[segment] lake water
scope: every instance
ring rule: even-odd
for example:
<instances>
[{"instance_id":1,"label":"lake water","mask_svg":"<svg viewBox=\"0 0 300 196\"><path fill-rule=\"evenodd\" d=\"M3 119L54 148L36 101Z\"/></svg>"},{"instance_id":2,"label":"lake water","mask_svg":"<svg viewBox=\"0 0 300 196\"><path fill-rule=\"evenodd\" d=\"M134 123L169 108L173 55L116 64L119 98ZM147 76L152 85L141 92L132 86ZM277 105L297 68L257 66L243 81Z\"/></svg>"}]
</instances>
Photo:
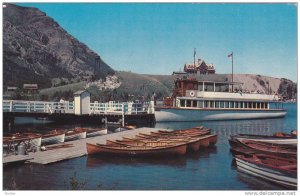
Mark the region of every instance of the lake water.
<instances>
[{"instance_id":1,"label":"lake water","mask_svg":"<svg viewBox=\"0 0 300 196\"><path fill-rule=\"evenodd\" d=\"M198 152L193 152L181 157L169 158L142 159L140 158L107 158L99 156L86 156L48 165L29 164L18 166L4 168L3 175L3 183L4 190L13 190L17 189L26 190L67 190L71 188L70 180L75 179L79 183L78 188L89 190L284 190L284 188L237 171L236 167L232 163L233 157L230 152L230 147L227 139L230 135L239 133L262 134L272 134L279 131L288 133L292 130L297 128L297 105L290 103L283 106L289 111L285 118L275 119L250 120L221 121L178 123L157 123L154 127L159 128L182 129L189 128L201 125L212 129L212 132L218 134L218 141L215 147L204 149ZM66 127L75 125L62 125L39 123L34 122L27 119L24 120L18 119L15 130L33 130L42 132L53 129L55 127Z\"/></svg>"}]
</instances>

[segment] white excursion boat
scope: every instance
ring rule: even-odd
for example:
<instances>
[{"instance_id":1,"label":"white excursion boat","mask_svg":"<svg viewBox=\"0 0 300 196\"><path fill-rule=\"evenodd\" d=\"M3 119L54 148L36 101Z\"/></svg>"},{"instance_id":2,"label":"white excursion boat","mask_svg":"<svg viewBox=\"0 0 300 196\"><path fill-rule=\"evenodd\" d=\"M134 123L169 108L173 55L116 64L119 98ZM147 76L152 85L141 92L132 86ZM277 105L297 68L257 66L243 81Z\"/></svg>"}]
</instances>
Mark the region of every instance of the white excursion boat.
<instances>
[{"instance_id":1,"label":"white excursion boat","mask_svg":"<svg viewBox=\"0 0 300 196\"><path fill-rule=\"evenodd\" d=\"M210 120L227 120L250 119L275 118L284 117L287 112L283 108L283 104L279 101L279 97L275 95L257 93L251 93L243 91L243 83L231 82L198 81L195 79L186 78L175 80L175 88L173 92L173 96L164 99L164 106L155 106L155 117L157 122L195 121Z\"/></svg>"}]
</instances>

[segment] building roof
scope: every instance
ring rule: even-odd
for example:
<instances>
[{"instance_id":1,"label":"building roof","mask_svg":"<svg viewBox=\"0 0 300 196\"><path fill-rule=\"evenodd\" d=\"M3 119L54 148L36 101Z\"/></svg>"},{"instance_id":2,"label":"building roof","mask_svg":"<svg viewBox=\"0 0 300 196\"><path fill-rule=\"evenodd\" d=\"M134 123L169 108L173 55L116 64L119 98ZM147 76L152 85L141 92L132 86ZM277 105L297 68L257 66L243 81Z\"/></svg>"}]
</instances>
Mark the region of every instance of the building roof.
<instances>
[{"instance_id":1,"label":"building roof","mask_svg":"<svg viewBox=\"0 0 300 196\"><path fill-rule=\"evenodd\" d=\"M187 74L187 72L179 71L176 72L175 70L172 74L172 75L181 74Z\"/></svg>"},{"instance_id":2,"label":"building roof","mask_svg":"<svg viewBox=\"0 0 300 196\"><path fill-rule=\"evenodd\" d=\"M23 88L26 89L38 89L38 85L36 84L23 84Z\"/></svg>"},{"instance_id":3,"label":"building roof","mask_svg":"<svg viewBox=\"0 0 300 196\"><path fill-rule=\"evenodd\" d=\"M90 93L86 90L80 90L76 92L75 91L74 95L80 95L84 93L85 92L86 92Z\"/></svg>"}]
</instances>

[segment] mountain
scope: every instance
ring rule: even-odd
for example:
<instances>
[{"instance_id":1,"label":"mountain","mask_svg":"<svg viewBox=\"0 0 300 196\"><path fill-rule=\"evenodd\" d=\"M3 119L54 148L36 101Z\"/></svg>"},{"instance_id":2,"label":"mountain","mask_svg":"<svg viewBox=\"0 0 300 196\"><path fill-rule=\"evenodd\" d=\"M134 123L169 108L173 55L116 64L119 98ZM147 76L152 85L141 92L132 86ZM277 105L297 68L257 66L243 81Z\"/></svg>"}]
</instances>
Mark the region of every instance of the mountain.
<instances>
[{"instance_id":1,"label":"mountain","mask_svg":"<svg viewBox=\"0 0 300 196\"><path fill-rule=\"evenodd\" d=\"M109 74L113 74L114 70L110 67L101 59L99 55L90 49L71 35L66 32L58 23L36 8L23 7L12 4L6 4L3 8L3 86L17 86L21 87L24 83L37 83L40 88L51 87L53 78L63 78L70 82L79 81L86 77L103 78Z\"/></svg>"},{"instance_id":2,"label":"mountain","mask_svg":"<svg viewBox=\"0 0 300 196\"><path fill-rule=\"evenodd\" d=\"M137 74L129 72L117 72L116 75L120 78L121 86L116 90L120 92L126 92L135 95L139 93L144 95L149 98L154 91L159 99L163 97L172 95L172 91L174 87L174 80L179 77L183 77L184 76L166 75L153 75ZM234 82L243 83L243 89L252 92L261 92L266 93L277 94L286 99L296 99L297 95L297 84L290 80L283 78L277 78L266 76L251 74L234 74ZM210 74L208 75L189 75L192 77L196 77L197 80L204 81L227 82L231 82L231 74Z\"/></svg>"},{"instance_id":3,"label":"mountain","mask_svg":"<svg viewBox=\"0 0 300 196\"><path fill-rule=\"evenodd\" d=\"M120 71L116 71L115 77L118 79L110 81L110 88L105 88L99 91L99 88L91 86L86 89L91 92L92 97L92 101L103 101L105 102L114 100L115 101L142 100L142 99L149 100L151 96L155 93L158 100L162 100L165 96L171 96L174 86L174 81L177 78L183 76L169 75L156 75L138 74L130 72ZM255 92L256 91L267 93L269 92L273 94L276 93L285 99L297 99L297 84L290 80L282 78L277 78L251 74L234 74L234 81L236 82L243 83L243 89L246 90ZM44 89L40 91L40 96L52 100L59 98L63 98L69 100L73 100L73 94L75 91L85 89L88 82L81 82L78 83ZM231 81L231 74L214 74L210 75L196 75L197 80L205 81L226 82ZM192 77L196 77L193 74Z\"/></svg>"}]
</instances>

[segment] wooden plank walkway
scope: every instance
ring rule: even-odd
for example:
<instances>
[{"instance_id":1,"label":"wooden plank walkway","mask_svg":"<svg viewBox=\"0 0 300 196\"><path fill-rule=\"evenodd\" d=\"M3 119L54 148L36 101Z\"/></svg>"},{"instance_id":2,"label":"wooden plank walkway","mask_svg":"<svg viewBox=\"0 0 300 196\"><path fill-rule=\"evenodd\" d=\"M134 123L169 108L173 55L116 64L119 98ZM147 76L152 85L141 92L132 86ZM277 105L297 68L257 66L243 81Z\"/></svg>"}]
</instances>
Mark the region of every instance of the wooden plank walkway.
<instances>
[{"instance_id":1,"label":"wooden plank walkway","mask_svg":"<svg viewBox=\"0 0 300 196\"><path fill-rule=\"evenodd\" d=\"M14 155L10 156L10 155L8 156L4 156L3 159L3 165L18 163L25 162L34 158L33 157L32 155Z\"/></svg>"},{"instance_id":2,"label":"wooden plank walkway","mask_svg":"<svg viewBox=\"0 0 300 196\"><path fill-rule=\"evenodd\" d=\"M132 137L138 134L139 133L148 133L152 131L156 132L157 131L162 129L148 128L144 127L146 128L140 128L132 130L125 131L99 136L83 139L62 143L68 145L72 145L71 147L54 149L52 150L32 152L28 153L30 154L28 155L34 159L29 160L29 162L41 164L45 164L54 163L59 161L66 160L82 156L87 155L86 145L87 141L89 143L96 143L105 144L107 139L113 140L120 139L125 136L128 137ZM13 157L18 157L16 156L12 156L11 161L13 161ZM8 157L3 157L3 162L6 158ZM54 146L56 145L51 145Z\"/></svg>"}]
</instances>

